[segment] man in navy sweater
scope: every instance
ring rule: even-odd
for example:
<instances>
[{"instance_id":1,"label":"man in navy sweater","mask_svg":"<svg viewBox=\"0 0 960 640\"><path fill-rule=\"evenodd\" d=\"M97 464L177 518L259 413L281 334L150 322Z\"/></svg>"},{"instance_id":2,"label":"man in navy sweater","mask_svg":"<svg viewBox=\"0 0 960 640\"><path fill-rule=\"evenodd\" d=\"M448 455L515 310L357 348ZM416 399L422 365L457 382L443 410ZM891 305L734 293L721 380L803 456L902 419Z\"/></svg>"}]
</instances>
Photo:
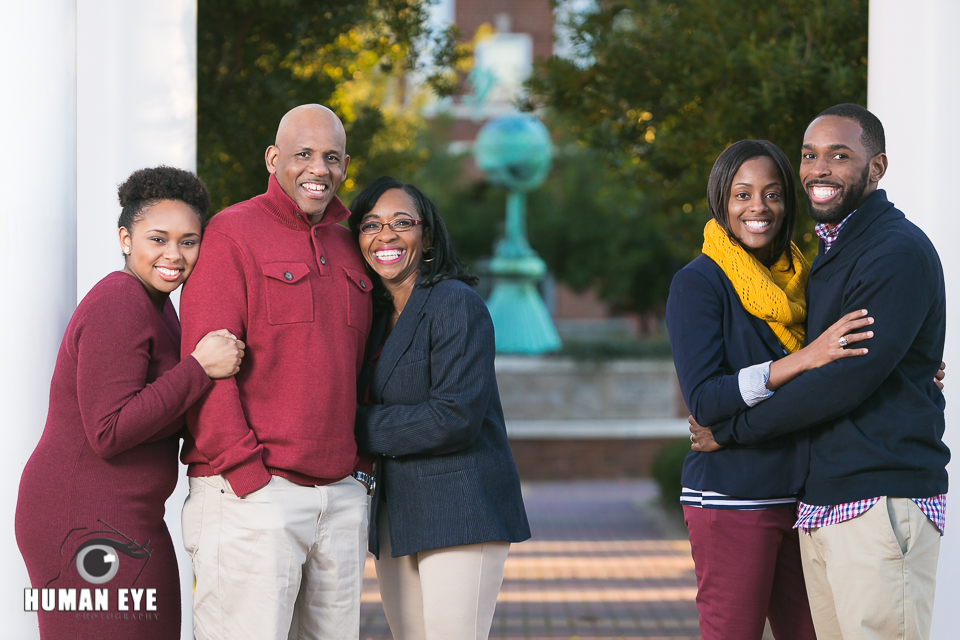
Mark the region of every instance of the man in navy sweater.
<instances>
[{"instance_id":1,"label":"man in navy sweater","mask_svg":"<svg viewBox=\"0 0 960 640\"><path fill-rule=\"evenodd\" d=\"M872 113L856 105L844 104L823 111L805 130L800 177L820 242L807 287L807 343L817 338L837 317L864 308L875 320L867 356L842 359L803 374L767 400L728 421L708 428L693 424L694 450L707 451L732 444L751 445L800 429L811 429L810 468L798 514L804 572L817 635L821 639L927 638L930 630L940 538L943 528L949 452L944 443L944 397L933 380L942 358L946 325L944 279L938 255L928 238L887 200L885 192L877 187L887 168L882 124Z\"/></svg>"}]
</instances>

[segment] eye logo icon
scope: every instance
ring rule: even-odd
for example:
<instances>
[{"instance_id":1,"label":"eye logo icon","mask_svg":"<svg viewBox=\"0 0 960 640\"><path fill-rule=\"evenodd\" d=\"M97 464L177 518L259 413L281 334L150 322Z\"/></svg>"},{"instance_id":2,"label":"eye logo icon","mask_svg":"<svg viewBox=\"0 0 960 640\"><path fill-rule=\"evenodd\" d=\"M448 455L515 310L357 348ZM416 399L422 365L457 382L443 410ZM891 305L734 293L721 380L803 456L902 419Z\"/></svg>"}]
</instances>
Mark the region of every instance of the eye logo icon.
<instances>
[{"instance_id":1,"label":"eye logo icon","mask_svg":"<svg viewBox=\"0 0 960 640\"><path fill-rule=\"evenodd\" d=\"M145 568L152 551L146 547L150 543L140 544L100 519L99 523L104 527L97 530L83 528L73 529L68 533L61 546L61 557L69 559L64 568L74 565L78 575L89 584L100 585L108 583L118 575L121 565L133 561L133 565L124 572L127 581L132 571L137 571L132 583L135 584ZM48 585L58 579L63 573L62 569L58 576L47 583ZM71 553L71 546L76 549Z\"/></svg>"},{"instance_id":2,"label":"eye logo icon","mask_svg":"<svg viewBox=\"0 0 960 640\"><path fill-rule=\"evenodd\" d=\"M119 570L120 565L119 558L113 547L117 542L104 538L98 538L84 543L77 552L74 561L79 575L90 584L105 584L115 577Z\"/></svg>"}]
</instances>

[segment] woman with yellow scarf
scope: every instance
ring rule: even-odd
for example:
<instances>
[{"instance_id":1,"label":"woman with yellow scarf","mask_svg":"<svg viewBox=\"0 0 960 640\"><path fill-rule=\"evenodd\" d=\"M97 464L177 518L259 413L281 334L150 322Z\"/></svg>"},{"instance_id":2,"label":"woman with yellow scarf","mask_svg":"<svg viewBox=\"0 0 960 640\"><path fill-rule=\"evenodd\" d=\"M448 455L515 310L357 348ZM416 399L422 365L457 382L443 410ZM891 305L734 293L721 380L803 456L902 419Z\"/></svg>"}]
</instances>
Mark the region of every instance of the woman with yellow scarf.
<instances>
[{"instance_id":1,"label":"woman with yellow scarf","mask_svg":"<svg viewBox=\"0 0 960 640\"><path fill-rule=\"evenodd\" d=\"M805 289L810 267L791 239L797 215L797 201L792 167L780 148L764 140L744 140L729 146L715 161L708 184L709 207L713 218L705 227L703 253L674 277L667 304L667 325L679 381L688 409L699 424L712 425L762 401L799 374L841 358L864 355L868 349L847 346L874 336L872 332L850 333L874 322L865 309L847 315L804 349ZM696 569L701 632L703 640L760 640L768 618L776 640L816 640L804 586L795 521L797 496L807 474L809 441L805 431L752 447L730 447L714 453L690 453L684 463L682 503Z\"/></svg>"}]
</instances>

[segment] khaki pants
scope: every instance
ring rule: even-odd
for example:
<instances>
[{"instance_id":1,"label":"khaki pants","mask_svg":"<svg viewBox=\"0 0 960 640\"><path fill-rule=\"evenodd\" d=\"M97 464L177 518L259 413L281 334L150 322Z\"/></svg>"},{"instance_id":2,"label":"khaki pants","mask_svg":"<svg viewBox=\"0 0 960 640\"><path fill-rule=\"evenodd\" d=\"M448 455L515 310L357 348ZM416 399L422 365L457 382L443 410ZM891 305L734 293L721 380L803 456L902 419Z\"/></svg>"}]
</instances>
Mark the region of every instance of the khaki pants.
<instances>
[{"instance_id":1,"label":"khaki pants","mask_svg":"<svg viewBox=\"0 0 960 640\"><path fill-rule=\"evenodd\" d=\"M435 549L397 558L392 558L386 503L381 503L378 513L380 557L376 562L377 577L383 606L394 640L487 640L491 628L497 599L503 578L505 562L510 544L502 541Z\"/></svg>"},{"instance_id":2,"label":"khaki pants","mask_svg":"<svg viewBox=\"0 0 960 640\"><path fill-rule=\"evenodd\" d=\"M295 639L356 640L359 632L360 595L366 550L367 502L366 488L352 477L324 486L301 486L274 475L266 486L239 499L222 476L190 478L190 494L184 505L182 518L184 546L192 558L196 582L194 598L194 632L197 640L278 640Z\"/></svg>"},{"instance_id":3,"label":"khaki pants","mask_svg":"<svg viewBox=\"0 0 960 640\"><path fill-rule=\"evenodd\" d=\"M854 519L812 530L810 535L800 534L801 557L815 629L819 640L927 640L930 631L941 533L911 499L882 497L871 509Z\"/></svg>"}]
</instances>

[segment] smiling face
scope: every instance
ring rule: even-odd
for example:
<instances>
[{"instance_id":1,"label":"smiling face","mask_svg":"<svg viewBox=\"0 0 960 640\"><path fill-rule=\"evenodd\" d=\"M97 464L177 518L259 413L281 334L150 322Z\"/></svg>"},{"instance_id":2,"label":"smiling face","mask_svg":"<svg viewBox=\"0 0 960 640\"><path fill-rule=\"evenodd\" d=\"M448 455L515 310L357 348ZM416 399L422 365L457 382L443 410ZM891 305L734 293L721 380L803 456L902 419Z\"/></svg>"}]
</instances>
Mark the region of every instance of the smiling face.
<instances>
[{"instance_id":1,"label":"smiling face","mask_svg":"<svg viewBox=\"0 0 960 640\"><path fill-rule=\"evenodd\" d=\"M191 207L178 200L163 200L147 208L129 230L123 227L119 228L119 236L126 263L124 271L136 277L143 285L154 304L161 309L170 293L186 280L196 263L199 251L201 228L200 218Z\"/></svg>"},{"instance_id":2,"label":"smiling face","mask_svg":"<svg viewBox=\"0 0 960 640\"><path fill-rule=\"evenodd\" d=\"M727 209L729 229L741 246L752 254L765 265L771 263L776 258L770 255L784 220L784 192L783 179L777 166L772 159L766 156L758 156L745 161L737 171L733 179Z\"/></svg>"},{"instance_id":3,"label":"smiling face","mask_svg":"<svg viewBox=\"0 0 960 640\"><path fill-rule=\"evenodd\" d=\"M421 220L413 199L402 189L389 189L382 194L372 209L363 217L361 222L376 221L384 225L378 234L359 234L359 241L361 252L368 264L380 277L386 289L394 295L397 290L408 288L411 290L416 280L423 253L429 246L429 232L424 230L424 225L418 225L406 231L396 233L387 225L394 220L403 218Z\"/></svg>"},{"instance_id":4,"label":"smiling face","mask_svg":"<svg viewBox=\"0 0 960 640\"><path fill-rule=\"evenodd\" d=\"M799 173L802 186L808 200L809 215L814 221L834 226L839 223L857 208L874 191L886 168L886 155L881 153L871 157L861 141L862 128L856 121L838 116L822 116L813 121L805 132Z\"/></svg>"},{"instance_id":5,"label":"smiling face","mask_svg":"<svg viewBox=\"0 0 960 640\"><path fill-rule=\"evenodd\" d=\"M313 224L317 223L334 197L339 186L345 178L350 159L345 152L346 137L342 124L333 112L319 105L303 105L292 110L285 115L279 126L275 144L268 147L265 157L268 171L276 176L282 189L310 219Z\"/></svg>"}]
</instances>

